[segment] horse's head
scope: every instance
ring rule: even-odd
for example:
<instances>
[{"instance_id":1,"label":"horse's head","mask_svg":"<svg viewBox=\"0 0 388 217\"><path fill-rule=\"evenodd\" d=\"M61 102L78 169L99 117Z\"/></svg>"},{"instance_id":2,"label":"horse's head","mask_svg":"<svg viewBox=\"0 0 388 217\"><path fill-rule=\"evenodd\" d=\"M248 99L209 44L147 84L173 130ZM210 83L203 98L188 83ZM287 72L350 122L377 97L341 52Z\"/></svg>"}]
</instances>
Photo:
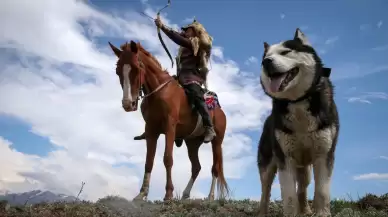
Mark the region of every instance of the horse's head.
<instances>
[{"instance_id":1,"label":"horse's head","mask_svg":"<svg viewBox=\"0 0 388 217\"><path fill-rule=\"evenodd\" d=\"M139 49L140 45L132 41L130 43L126 43L120 46L120 49L116 47L109 42L109 44L114 53L118 58L116 70L116 74L118 75L121 86L123 91L122 106L126 112L135 111L137 110L137 104L141 88L143 84L144 80L144 74L145 72L144 65L139 58Z\"/></svg>"}]
</instances>

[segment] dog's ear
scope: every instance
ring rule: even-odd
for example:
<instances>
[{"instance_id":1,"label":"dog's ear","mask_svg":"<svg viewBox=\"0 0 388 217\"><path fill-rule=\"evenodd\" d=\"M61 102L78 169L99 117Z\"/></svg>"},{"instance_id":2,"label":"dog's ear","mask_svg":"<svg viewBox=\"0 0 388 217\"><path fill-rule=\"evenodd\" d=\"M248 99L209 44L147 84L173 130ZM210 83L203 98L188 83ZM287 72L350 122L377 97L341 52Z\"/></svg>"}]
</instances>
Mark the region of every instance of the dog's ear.
<instances>
[{"instance_id":1,"label":"dog's ear","mask_svg":"<svg viewBox=\"0 0 388 217\"><path fill-rule=\"evenodd\" d=\"M264 53L268 53L267 52L270 46L267 42L264 42Z\"/></svg>"},{"instance_id":2,"label":"dog's ear","mask_svg":"<svg viewBox=\"0 0 388 217\"><path fill-rule=\"evenodd\" d=\"M307 38L302 31L298 28L297 28L294 36L294 40L299 40L302 44L306 45L311 46L311 44Z\"/></svg>"}]
</instances>

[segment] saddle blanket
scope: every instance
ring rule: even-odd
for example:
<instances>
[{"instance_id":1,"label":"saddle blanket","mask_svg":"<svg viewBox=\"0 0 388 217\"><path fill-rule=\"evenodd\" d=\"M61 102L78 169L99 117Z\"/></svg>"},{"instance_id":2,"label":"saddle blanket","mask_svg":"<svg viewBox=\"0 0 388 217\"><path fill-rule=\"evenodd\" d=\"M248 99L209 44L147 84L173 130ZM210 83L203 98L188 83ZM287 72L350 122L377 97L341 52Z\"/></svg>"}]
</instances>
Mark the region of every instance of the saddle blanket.
<instances>
[{"instance_id":1,"label":"saddle blanket","mask_svg":"<svg viewBox=\"0 0 388 217\"><path fill-rule=\"evenodd\" d=\"M204 98L209 111L214 109L218 107L220 108L221 106L216 93L211 91L209 91L204 94Z\"/></svg>"}]
</instances>

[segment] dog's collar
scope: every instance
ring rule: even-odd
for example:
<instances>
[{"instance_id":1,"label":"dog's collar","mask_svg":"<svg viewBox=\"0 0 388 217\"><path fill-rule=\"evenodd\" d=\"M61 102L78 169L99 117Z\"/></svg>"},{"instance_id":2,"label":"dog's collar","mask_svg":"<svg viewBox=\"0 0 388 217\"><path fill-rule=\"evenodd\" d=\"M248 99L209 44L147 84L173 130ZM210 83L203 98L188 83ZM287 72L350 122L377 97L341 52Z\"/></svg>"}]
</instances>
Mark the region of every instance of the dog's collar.
<instances>
[{"instance_id":1,"label":"dog's collar","mask_svg":"<svg viewBox=\"0 0 388 217\"><path fill-rule=\"evenodd\" d=\"M329 68L323 67L322 70L322 76L325 77L330 77L331 72L331 68Z\"/></svg>"}]
</instances>

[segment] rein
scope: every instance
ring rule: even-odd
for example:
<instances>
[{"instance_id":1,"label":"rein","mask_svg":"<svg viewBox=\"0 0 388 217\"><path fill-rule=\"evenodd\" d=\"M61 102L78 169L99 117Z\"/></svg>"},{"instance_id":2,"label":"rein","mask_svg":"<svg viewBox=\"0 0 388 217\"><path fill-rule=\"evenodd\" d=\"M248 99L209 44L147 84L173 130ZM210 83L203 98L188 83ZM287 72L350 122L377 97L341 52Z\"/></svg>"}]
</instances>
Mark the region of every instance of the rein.
<instances>
[{"instance_id":1,"label":"rein","mask_svg":"<svg viewBox=\"0 0 388 217\"><path fill-rule=\"evenodd\" d=\"M159 86L149 93L143 96L142 93L144 93L143 87L145 78L145 68L144 64L139 57L137 57L138 63L140 67L138 67L142 70L140 70L139 87L139 94L136 100L137 100L137 102L141 99L147 98L148 97L156 93L166 86L168 84L174 79L172 78L165 82L159 85Z\"/></svg>"},{"instance_id":2,"label":"rein","mask_svg":"<svg viewBox=\"0 0 388 217\"><path fill-rule=\"evenodd\" d=\"M169 80L160 85L154 90L146 95L142 97L143 99L150 96L151 95L159 91L160 90L173 80L174 79L169 79Z\"/></svg>"}]
</instances>

